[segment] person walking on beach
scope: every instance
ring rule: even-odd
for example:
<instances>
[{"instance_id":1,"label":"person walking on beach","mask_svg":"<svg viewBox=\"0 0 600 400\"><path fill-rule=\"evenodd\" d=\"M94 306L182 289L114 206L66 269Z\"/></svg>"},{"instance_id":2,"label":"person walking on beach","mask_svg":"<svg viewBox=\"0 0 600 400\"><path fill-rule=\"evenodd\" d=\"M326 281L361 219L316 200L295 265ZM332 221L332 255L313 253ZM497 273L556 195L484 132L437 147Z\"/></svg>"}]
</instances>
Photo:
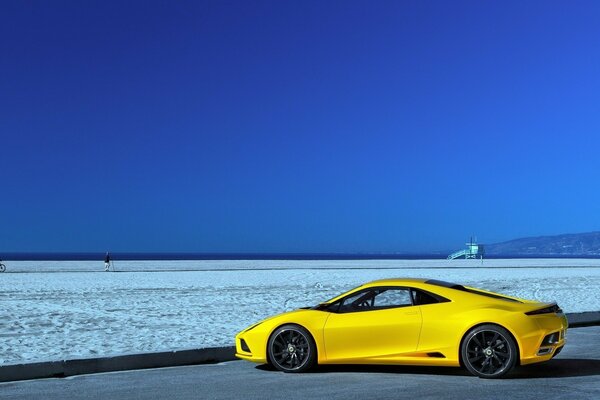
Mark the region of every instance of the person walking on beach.
<instances>
[{"instance_id":1,"label":"person walking on beach","mask_svg":"<svg viewBox=\"0 0 600 400\"><path fill-rule=\"evenodd\" d=\"M108 272L110 268L111 260L109 252L107 252L105 256L104 262L105 264L105 272Z\"/></svg>"}]
</instances>

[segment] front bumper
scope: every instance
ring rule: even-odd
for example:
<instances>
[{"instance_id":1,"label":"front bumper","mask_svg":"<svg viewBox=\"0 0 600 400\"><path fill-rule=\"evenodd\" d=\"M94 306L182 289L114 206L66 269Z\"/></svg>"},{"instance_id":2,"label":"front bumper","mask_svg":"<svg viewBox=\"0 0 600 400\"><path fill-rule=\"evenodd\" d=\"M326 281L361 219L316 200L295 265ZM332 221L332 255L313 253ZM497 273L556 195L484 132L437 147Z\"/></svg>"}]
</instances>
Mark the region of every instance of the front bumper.
<instances>
[{"instance_id":1,"label":"front bumper","mask_svg":"<svg viewBox=\"0 0 600 400\"><path fill-rule=\"evenodd\" d=\"M236 357L242 359L258 363L267 363L266 350L266 344L264 341L263 335L257 332L253 334L253 331L244 331L235 336L236 348Z\"/></svg>"}]
</instances>

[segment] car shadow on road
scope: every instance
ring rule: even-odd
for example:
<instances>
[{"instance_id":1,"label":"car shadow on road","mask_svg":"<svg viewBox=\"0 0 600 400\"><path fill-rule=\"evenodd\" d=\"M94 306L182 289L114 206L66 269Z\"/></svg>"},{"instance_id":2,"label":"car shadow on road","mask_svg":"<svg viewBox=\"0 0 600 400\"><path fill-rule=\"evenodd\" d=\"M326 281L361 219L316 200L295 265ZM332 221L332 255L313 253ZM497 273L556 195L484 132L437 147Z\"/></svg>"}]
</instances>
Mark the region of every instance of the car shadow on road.
<instances>
[{"instance_id":1,"label":"car shadow on road","mask_svg":"<svg viewBox=\"0 0 600 400\"><path fill-rule=\"evenodd\" d=\"M402 374L418 374L441 375L446 375L469 376L469 373L461 368L449 367L410 366L388 365L320 365L307 372L316 374L325 373L379 373ZM256 366L257 369L268 371L277 371L275 368L267 364Z\"/></svg>"},{"instance_id":2,"label":"car shadow on road","mask_svg":"<svg viewBox=\"0 0 600 400\"><path fill-rule=\"evenodd\" d=\"M568 377L589 376L600 375L600 360L596 359L578 359L558 358L547 362L519 367L507 375L506 378L511 379L519 379L546 378L550 377L555 378Z\"/></svg>"},{"instance_id":3,"label":"car shadow on road","mask_svg":"<svg viewBox=\"0 0 600 400\"><path fill-rule=\"evenodd\" d=\"M520 379L553 378L587 376L600 375L600 360L594 359L556 359L543 363L518 367L504 377L507 379ZM463 368L453 367L408 366L384 365L321 365L308 372L317 374L322 373L376 373L430 375L457 376L473 376ZM276 371L276 369L268 364L255 366L255 368L266 371Z\"/></svg>"}]
</instances>

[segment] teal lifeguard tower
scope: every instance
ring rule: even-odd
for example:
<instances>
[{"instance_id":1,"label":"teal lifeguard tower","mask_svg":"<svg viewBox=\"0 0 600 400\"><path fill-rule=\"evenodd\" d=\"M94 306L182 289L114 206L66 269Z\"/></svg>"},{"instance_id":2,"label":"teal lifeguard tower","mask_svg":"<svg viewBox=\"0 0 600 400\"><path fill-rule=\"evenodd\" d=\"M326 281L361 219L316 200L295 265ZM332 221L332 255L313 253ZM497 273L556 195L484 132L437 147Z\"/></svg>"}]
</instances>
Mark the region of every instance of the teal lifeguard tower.
<instances>
[{"instance_id":1,"label":"teal lifeguard tower","mask_svg":"<svg viewBox=\"0 0 600 400\"><path fill-rule=\"evenodd\" d=\"M484 246L476 243L471 236L470 242L466 243L467 248L462 250L457 251L451 254L446 259L451 260L459 258L470 259L476 259L478 258L483 259L484 253Z\"/></svg>"}]
</instances>

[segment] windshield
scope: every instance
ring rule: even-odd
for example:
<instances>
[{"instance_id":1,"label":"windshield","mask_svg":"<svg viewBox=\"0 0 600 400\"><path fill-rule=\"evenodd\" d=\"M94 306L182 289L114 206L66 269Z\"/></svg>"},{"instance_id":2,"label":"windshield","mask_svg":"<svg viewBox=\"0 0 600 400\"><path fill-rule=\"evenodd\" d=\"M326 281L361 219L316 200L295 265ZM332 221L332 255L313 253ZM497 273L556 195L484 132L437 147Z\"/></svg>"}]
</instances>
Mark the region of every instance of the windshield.
<instances>
[{"instance_id":1,"label":"windshield","mask_svg":"<svg viewBox=\"0 0 600 400\"><path fill-rule=\"evenodd\" d=\"M314 308L318 308L320 306L326 305L332 302L336 299L342 296L344 296L351 292L352 292L362 287L364 285L360 285L360 286L355 287L341 294L339 294L328 300L320 303L315 306L314 307Z\"/></svg>"}]
</instances>

